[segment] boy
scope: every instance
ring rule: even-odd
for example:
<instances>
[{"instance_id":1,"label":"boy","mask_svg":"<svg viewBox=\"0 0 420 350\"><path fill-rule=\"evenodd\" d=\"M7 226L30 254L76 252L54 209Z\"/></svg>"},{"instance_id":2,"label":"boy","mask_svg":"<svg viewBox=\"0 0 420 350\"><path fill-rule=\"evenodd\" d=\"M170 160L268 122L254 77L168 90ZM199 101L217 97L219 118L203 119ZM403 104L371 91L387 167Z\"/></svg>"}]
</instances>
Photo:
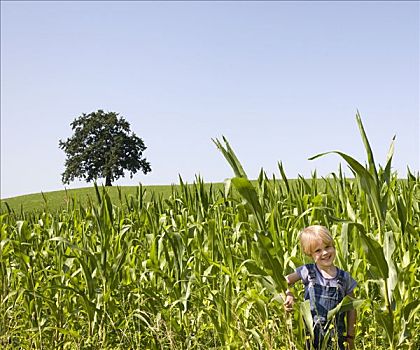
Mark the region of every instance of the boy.
<instances>
[{"instance_id":1,"label":"boy","mask_svg":"<svg viewBox=\"0 0 420 350\"><path fill-rule=\"evenodd\" d=\"M313 225L304 229L299 235L302 250L307 255L312 257L314 264L308 264L297 268L295 272L286 276L286 280L290 286L300 280L304 283L305 291L305 300L310 300L311 311L313 319L314 335L315 337L313 345L316 350L321 349L322 342L324 335L328 328L327 321L327 317L328 311L338 305L345 295L353 296L353 290L357 284L355 280L351 277L349 273L339 269L334 265L334 261L336 254L334 243L330 233L326 227L317 225ZM347 329L345 329L344 314L342 313L336 316L334 324L337 334L339 349L342 350L346 349L344 342L347 343L347 349L353 349L354 345L356 314L356 310L351 310L347 312ZM286 293L285 308L287 312L293 310L294 295L287 289Z\"/></svg>"}]
</instances>

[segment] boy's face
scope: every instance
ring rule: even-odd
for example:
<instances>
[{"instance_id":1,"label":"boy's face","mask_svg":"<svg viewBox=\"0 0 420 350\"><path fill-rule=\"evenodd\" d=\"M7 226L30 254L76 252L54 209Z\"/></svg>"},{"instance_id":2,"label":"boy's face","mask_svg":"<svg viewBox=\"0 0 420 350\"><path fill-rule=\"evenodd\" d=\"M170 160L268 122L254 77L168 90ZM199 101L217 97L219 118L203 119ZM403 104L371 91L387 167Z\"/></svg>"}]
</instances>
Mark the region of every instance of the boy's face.
<instances>
[{"instance_id":1,"label":"boy's face","mask_svg":"<svg viewBox=\"0 0 420 350\"><path fill-rule=\"evenodd\" d=\"M320 239L316 241L315 240L313 247L311 255L315 263L320 268L325 268L333 266L333 263L336 255L336 251L332 243L325 243Z\"/></svg>"}]
</instances>

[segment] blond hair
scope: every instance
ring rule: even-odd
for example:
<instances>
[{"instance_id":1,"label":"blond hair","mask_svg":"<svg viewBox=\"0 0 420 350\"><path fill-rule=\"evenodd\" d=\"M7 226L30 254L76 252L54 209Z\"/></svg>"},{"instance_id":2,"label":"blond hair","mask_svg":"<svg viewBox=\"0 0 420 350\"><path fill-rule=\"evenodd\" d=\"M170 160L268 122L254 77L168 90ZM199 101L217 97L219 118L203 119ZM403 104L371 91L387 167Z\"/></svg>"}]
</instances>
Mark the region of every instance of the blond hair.
<instances>
[{"instance_id":1,"label":"blond hair","mask_svg":"<svg viewBox=\"0 0 420 350\"><path fill-rule=\"evenodd\" d=\"M312 250L317 241L321 240L325 244L329 244L334 246L334 242L332 237L329 231L326 227L319 225L313 225L307 227L300 232L298 237L299 237L300 242L302 250L305 254L309 256L312 254Z\"/></svg>"}]
</instances>

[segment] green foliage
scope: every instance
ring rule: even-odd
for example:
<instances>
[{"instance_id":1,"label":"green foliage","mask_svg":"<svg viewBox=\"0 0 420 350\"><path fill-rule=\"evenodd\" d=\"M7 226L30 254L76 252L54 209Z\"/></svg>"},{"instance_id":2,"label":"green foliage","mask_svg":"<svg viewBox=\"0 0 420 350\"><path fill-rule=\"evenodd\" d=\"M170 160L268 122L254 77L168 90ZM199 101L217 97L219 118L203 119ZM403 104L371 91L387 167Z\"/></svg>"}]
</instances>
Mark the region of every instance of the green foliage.
<instances>
[{"instance_id":1,"label":"green foliage","mask_svg":"<svg viewBox=\"0 0 420 350\"><path fill-rule=\"evenodd\" d=\"M353 180L346 179L341 170L326 179L319 178L288 180L280 162L281 181L270 179L262 172L257 181L248 182L246 176L236 176L227 187L204 184L199 176L191 186L181 181L167 195L151 194L148 188L140 186L128 192L118 188L94 187L88 199L72 198L61 211L52 211L49 195L45 193L45 205L42 211L17 212L5 210L0 214L0 346L5 349L279 349L303 350L311 335L304 323L311 324L308 304L303 301L303 290L296 287L297 303L294 314L287 314L283 308L284 275L306 261L299 249L297 235L302 228L310 224L325 224L332 233L336 244L338 266L350 272L358 282L354 300L347 298L330 314L358 306L356 348L366 350L417 350L420 345L420 277L418 267L420 263L420 177L412 174L404 182L383 169L377 169L379 184L383 181L379 197L385 216L377 211L360 178L364 171ZM246 173L236 164L237 175ZM232 165L239 161L231 156Z\"/></svg>"},{"instance_id":2,"label":"green foliage","mask_svg":"<svg viewBox=\"0 0 420 350\"><path fill-rule=\"evenodd\" d=\"M306 337L304 305L297 307L293 316L286 314L283 309L281 276L305 261L298 248L297 233L307 223L326 223L336 239L338 264L357 278L356 298L367 300L359 307L357 348L374 350L389 348L390 341L398 343L398 349L418 349L420 288L418 270L419 262L420 195L413 187L419 187L419 179L392 182L389 200L411 201L412 211L406 211L405 228L411 234L402 234L397 205L391 205L389 215L394 222L395 249L390 242L384 258L392 257L398 274L398 281L393 291L395 309L392 317L384 311L381 277L372 270L375 262L365 254L358 226L347 222L335 221L333 217L347 218L354 215L354 220L368 223L375 232L376 226L359 186L338 176L323 192L311 192L301 181L289 181L289 190L279 181L266 182L263 178L253 184L263 215L265 231L261 231L251 208L242 201L239 193L228 192L227 196L221 187L205 186L199 178L195 184L175 186L167 197L147 195L147 189L140 187L113 199L109 194L117 188L100 189L82 205L79 200L69 201L66 208L58 212L26 212L24 216L6 212L0 215L0 341L5 349L23 348L108 349L144 348L167 349L245 348L302 349ZM389 232L393 221L389 219L384 226ZM392 329L395 333L391 340L387 336Z\"/></svg>"},{"instance_id":3,"label":"green foliage","mask_svg":"<svg viewBox=\"0 0 420 350\"><path fill-rule=\"evenodd\" d=\"M145 174L151 171L150 163L142 156L146 147L143 140L130 131L130 125L125 119L114 112L105 112L101 110L87 114L83 114L74 120L71 124L74 135L65 141L59 140L59 146L66 153L65 170L61 177L64 184L69 183L76 178L84 179L88 182L102 178L106 178L106 186L111 186L112 182L124 175L124 171L128 171L131 178L139 169Z\"/></svg>"},{"instance_id":4,"label":"green foliage","mask_svg":"<svg viewBox=\"0 0 420 350\"><path fill-rule=\"evenodd\" d=\"M365 148L368 162L365 167L349 155L338 151L329 152L317 155L309 159L314 159L329 153L337 153L344 159L352 170L368 204L368 208L376 222L371 222L369 226L359 222L351 223L358 229L367 261L370 265L369 271L373 279L381 286L384 312L375 311L377 318L384 328L391 349L398 349L405 338L406 327L404 321L401 324L401 311L404 307L405 300L401 299L401 295L394 292L400 273L396 266L393 256L396 248L394 236L399 230L389 209L390 203L389 198L392 194L391 185L396 179L391 176L391 163L393 155L395 135L392 141L387 157L385 168L376 166L372 150L365 131L359 112L357 112L356 118ZM387 218L391 224L389 228L386 227ZM373 232L368 236L367 231Z\"/></svg>"}]
</instances>

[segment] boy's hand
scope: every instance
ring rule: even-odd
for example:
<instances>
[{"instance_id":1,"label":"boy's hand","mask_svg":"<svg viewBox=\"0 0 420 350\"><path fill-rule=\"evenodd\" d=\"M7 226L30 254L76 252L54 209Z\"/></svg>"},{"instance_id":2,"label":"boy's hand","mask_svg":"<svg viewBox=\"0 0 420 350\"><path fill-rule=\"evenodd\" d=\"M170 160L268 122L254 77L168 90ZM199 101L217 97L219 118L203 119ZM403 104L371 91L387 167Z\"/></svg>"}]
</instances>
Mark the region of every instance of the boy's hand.
<instances>
[{"instance_id":1,"label":"boy's hand","mask_svg":"<svg viewBox=\"0 0 420 350\"><path fill-rule=\"evenodd\" d=\"M285 310L288 312L294 311L293 310L294 300L294 296L290 292L286 294L286 299L284 303Z\"/></svg>"},{"instance_id":2,"label":"boy's hand","mask_svg":"<svg viewBox=\"0 0 420 350\"><path fill-rule=\"evenodd\" d=\"M353 350L354 348L354 337L350 338L346 338L345 340L347 344L346 349L347 350Z\"/></svg>"}]
</instances>

